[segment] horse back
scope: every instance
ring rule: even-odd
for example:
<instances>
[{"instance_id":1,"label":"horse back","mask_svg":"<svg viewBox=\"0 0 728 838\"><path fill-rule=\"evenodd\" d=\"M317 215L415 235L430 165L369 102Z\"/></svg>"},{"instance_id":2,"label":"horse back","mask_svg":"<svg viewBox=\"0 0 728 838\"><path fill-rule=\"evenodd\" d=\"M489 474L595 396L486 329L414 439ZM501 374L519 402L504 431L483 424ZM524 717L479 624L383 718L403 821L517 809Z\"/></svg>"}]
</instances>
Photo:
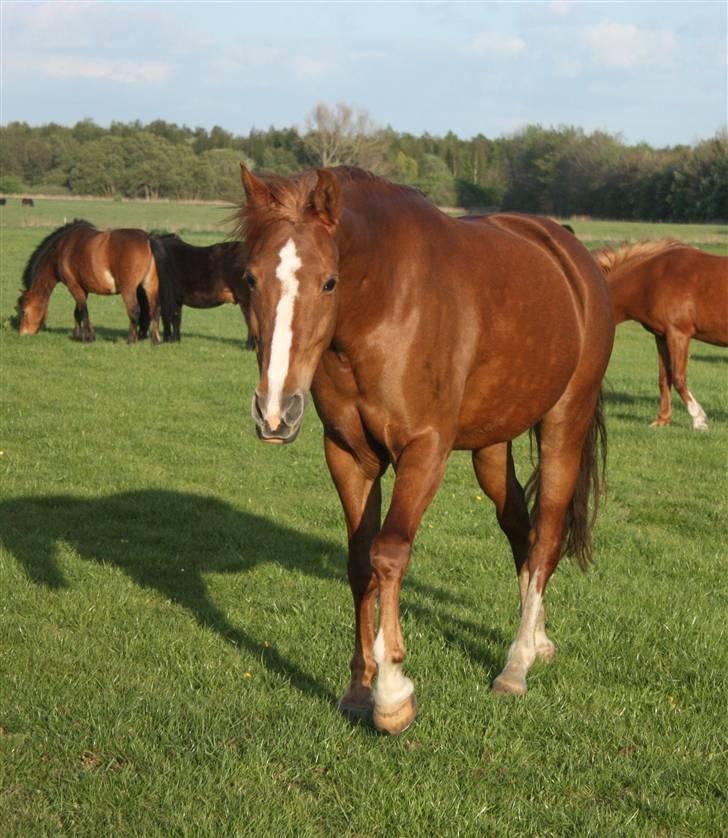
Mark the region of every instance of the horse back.
<instances>
[{"instance_id":1,"label":"horse back","mask_svg":"<svg viewBox=\"0 0 728 838\"><path fill-rule=\"evenodd\" d=\"M690 246L677 246L635 263L626 263L607 278L613 293L616 307L624 310L623 319L635 319L653 332L663 334L670 329L677 329L697 339L718 345L728 345L728 258L706 253Z\"/></svg>"},{"instance_id":2,"label":"horse back","mask_svg":"<svg viewBox=\"0 0 728 838\"><path fill-rule=\"evenodd\" d=\"M90 227L76 229L60 253L61 271L67 282L74 281L90 293L103 294L123 293L127 288L136 288L140 283L149 281L152 258L148 235L143 230L122 228L108 231L101 231Z\"/></svg>"}]
</instances>

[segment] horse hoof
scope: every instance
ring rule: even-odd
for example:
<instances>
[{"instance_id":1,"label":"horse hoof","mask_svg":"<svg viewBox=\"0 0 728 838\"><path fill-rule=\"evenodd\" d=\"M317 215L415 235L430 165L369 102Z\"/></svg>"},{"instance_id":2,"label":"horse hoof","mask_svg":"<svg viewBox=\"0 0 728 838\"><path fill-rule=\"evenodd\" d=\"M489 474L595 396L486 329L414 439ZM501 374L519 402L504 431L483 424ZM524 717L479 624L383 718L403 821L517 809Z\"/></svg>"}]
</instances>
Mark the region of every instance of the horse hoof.
<instances>
[{"instance_id":1,"label":"horse hoof","mask_svg":"<svg viewBox=\"0 0 728 838\"><path fill-rule=\"evenodd\" d=\"M525 678L519 680L517 679L505 677L502 673L492 682L492 691L497 694L502 695L521 695L525 694L527 690Z\"/></svg>"},{"instance_id":2,"label":"horse hoof","mask_svg":"<svg viewBox=\"0 0 728 838\"><path fill-rule=\"evenodd\" d=\"M374 705L373 716L373 722L376 729L381 732L393 735L405 731L413 722L417 713L417 706L415 694L411 693L403 702L393 705Z\"/></svg>"},{"instance_id":3,"label":"horse hoof","mask_svg":"<svg viewBox=\"0 0 728 838\"><path fill-rule=\"evenodd\" d=\"M536 647L536 654L543 662L551 662L554 658L556 654L556 646L551 640Z\"/></svg>"},{"instance_id":4,"label":"horse hoof","mask_svg":"<svg viewBox=\"0 0 728 838\"><path fill-rule=\"evenodd\" d=\"M337 703L337 707L340 712L352 722L358 722L367 719L371 716L373 707L373 701L371 695L371 690L357 690L355 694L350 688Z\"/></svg>"},{"instance_id":5,"label":"horse hoof","mask_svg":"<svg viewBox=\"0 0 728 838\"><path fill-rule=\"evenodd\" d=\"M708 427L707 423L702 423L694 425L694 430L697 431L704 431L702 432L708 431Z\"/></svg>"},{"instance_id":6,"label":"horse hoof","mask_svg":"<svg viewBox=\"0 0 728 838\"><path fill-rule=\"evenodd\" d=\"M670 424L670 420L663 420L659 418L650 423L650 427L654 428L665 427Z\"/></svg>"}]
</instances>

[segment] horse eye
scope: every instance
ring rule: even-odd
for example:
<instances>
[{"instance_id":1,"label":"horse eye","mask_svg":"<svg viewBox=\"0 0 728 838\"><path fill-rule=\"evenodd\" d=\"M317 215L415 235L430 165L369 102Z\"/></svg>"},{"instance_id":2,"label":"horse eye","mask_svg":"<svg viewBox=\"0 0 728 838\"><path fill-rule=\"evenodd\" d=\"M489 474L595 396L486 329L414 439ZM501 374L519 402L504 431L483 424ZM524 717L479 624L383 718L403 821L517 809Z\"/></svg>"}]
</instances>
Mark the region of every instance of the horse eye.
<instances>
[{"instance_id":1,"label":"horse eye","mask_svg":"<svg viewBox=\"0 0 728 838\"><path fill-rule=\"evenodd\" d=\"M337 277L331 277L323 284L323 289L324 293L330 294L335 289L337 282Z\"/></svg>"},{"instance_id":2,"label":"horse eye","mask_svg":"<svg viewBox=\"0 0 728 838\"><path fill-rule=\"evenodd\" d=\"M245 276L245 280L248 286L251 290L255 289L257 282L255 277L251 272L246 272Z\"/></svg>"}]
</instances>

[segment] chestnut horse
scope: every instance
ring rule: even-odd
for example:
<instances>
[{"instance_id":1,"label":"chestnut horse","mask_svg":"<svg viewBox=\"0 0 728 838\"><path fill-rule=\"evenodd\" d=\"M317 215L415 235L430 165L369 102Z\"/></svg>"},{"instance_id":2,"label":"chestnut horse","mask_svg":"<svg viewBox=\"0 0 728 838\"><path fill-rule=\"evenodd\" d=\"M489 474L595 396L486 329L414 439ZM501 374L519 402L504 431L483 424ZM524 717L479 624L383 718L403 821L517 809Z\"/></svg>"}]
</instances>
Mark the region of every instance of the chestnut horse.
<instances>
[{"instance_id":1,"label":"chestnut horse","mask_svg":"<svg viewBox=\"0 0 728 838\"><path fill-rule=\"evenodd\" d=\"M261 377L252 399L252 414L260 439L274 443L293 442L300 428L309 389L323 425L325 457L345 513L349 547L348 574L355 603L355 641L350 684L338 706L349 716L370 713L378 730L396 733L408 727L416 713L413 683L403 674L404 645L399 616L399 595L417 528L443 477L451 450L470 450L477 480L495 505L499 524L510 541L520 585L521 621L504 669L492 686L499 692L524 693L527 672L538 655L549 660L556 649L545 633L542 599L546 585L565 548L585 566L591 554L589 496L596 502L605 443L600 386L613 345L613 316L606 284L589 252L568 232L548 219L502 213L467 221L447 217L417 191L348 167L305 172L292 178L258 178L242 167L246 204L241 213L241 232L246 236L246 280L251 290L250 317ZM533 483L535 508L531 522L523 490L515 475L510 441L535 427L540 460ZM380 525L380 477L391 463L396 474L389 511ZM379 629L375 640L374 613L376 594L379 602Z\"/></svg>"},{"instance_id":2,"label":"chestnut horse","mask_svg":"<svg viewBox=\"0 0 728 838\"><path fill-rule=\"evenodd\" d=\"M151 322L151 338L153 343L159 343L158 278L147 233L138 229L119 229L103 232L87 221L77 219L53 231L43 240L31 255L23 274L24 290L18 299L17 310L20 335L36 334L45 322L50 296L58 282L64 283L76 302L74 338L89 342L96 337L88 315L87 298L89 293L104 295L121 294L127 309L129 320L128 343L136 343L138 335L144 337Z\"/></svg>"},{"instance_id":3,"label":"chestnut horse","mask_svg":"<svg viewBox=\"0 0 728 838\"><path fill-rule=\"evenodd\" d=\"M237 303L247 321L246 302L250 292L242 280L241 244L237 242L224 242L205 247L188 244L175 234L150 236L159 279L161 310L164 341L179 341L181 336L182 305L198 308L212 308L227 303Z\"/></svg>"},{"instance_id":4,"label":"chestnut horse","mask_svg":"<svg viewBox=\"0 0 728 838\"><path fill-rule=\"evenodd\" d=\"M606 277L613 300L616 324L634 319L655 336L659 365L660 411L652 426L664 426L670 423L672 413L670 387L674 386L691 416L694 430L708 430L706 413L687 387L688 348L691 338L719 346L728 346L728 258L709 254L676 241L662 240L640 242L597 251L593 254Z\"/></svg>"}]
</instances>

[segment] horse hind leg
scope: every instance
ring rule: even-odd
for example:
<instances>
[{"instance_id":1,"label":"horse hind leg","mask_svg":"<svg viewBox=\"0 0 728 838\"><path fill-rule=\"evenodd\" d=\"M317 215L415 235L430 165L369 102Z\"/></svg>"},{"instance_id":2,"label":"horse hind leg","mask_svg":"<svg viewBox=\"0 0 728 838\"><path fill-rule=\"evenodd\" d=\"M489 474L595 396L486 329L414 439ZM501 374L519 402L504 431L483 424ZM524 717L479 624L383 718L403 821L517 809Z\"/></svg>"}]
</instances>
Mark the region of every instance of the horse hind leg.
<instances>
[{"instance_id":1,"label":"horse hind leg","mask_svg":"<svg viewBox=\"0 0 728 838\"><path fill-rule=\"evenodd\" d=\"M143 294L147 302L147 310L146 314L151 342L155 346L159 345L160 341L160 333L159 324L161 311L160 300L160 284L155 261L152 255L147 269L139 289L141 294Z\"/></svg>"},{"instance_id":2,"label":"horse hind leg","mask_svg":"<svg viewBox=\"0 0 728 838\"><path fill-rule=\"evenodd\" d=\"M669 330L666 335L667 343L672 365L672 372L673 384L685 405L692 419L694 430L708 430L707 415L687 386L687 374L688 354L690 337L681 331L675 330Z\"/></svg>"},{"instance_id":3,"label":"horse hind leg","mask_svg":"<svg viewBox=\"0 0 728 838\"><path fill-rule=\"evenodd\" d=\"M141 316L141 307L137 298L137 291L135 287L121 292L127 311L129 322L129 328L127 338L127 343L131 345L137 343Z\"/></svg>"},{"instance_id":4,"label":"horse hind leg","mask_svg":"<svg viewBox=\"0 0 728 838\"><path fill-rule=\"evenodd\" d=\"M510 544L517 572L520 596L520 613L523 614L530 577L528 562L530 519L523 489L517 479L513 460L511 443L505 443L474 451L472 457L476 476L482 489L495 505L498 523ZM535 645L537 657L550 662L556 651L555 645L545 632L545 609L541 606L535 626Z\"/></svg>"},{"instance_id":5,"label":"horse hind leg","mask_svg":"<svg viewBox=\"0 0 728 838\"><path fill-rule=\"evenodd\" d=\"M591 402L557 404L542 422L537 502L533 517L534 523L529 536L528 577L522 581L523 602L520 623L503 670L493 683L494 692L522 694L526 692L526 676L537 656L537 641L543 613L543 600L546 586L562 555L564 539L583 565L588 561L590 525L587 501L598 476L596 456L602 426L600 408L596 398Z\"/></svg>"}]
</instances>

